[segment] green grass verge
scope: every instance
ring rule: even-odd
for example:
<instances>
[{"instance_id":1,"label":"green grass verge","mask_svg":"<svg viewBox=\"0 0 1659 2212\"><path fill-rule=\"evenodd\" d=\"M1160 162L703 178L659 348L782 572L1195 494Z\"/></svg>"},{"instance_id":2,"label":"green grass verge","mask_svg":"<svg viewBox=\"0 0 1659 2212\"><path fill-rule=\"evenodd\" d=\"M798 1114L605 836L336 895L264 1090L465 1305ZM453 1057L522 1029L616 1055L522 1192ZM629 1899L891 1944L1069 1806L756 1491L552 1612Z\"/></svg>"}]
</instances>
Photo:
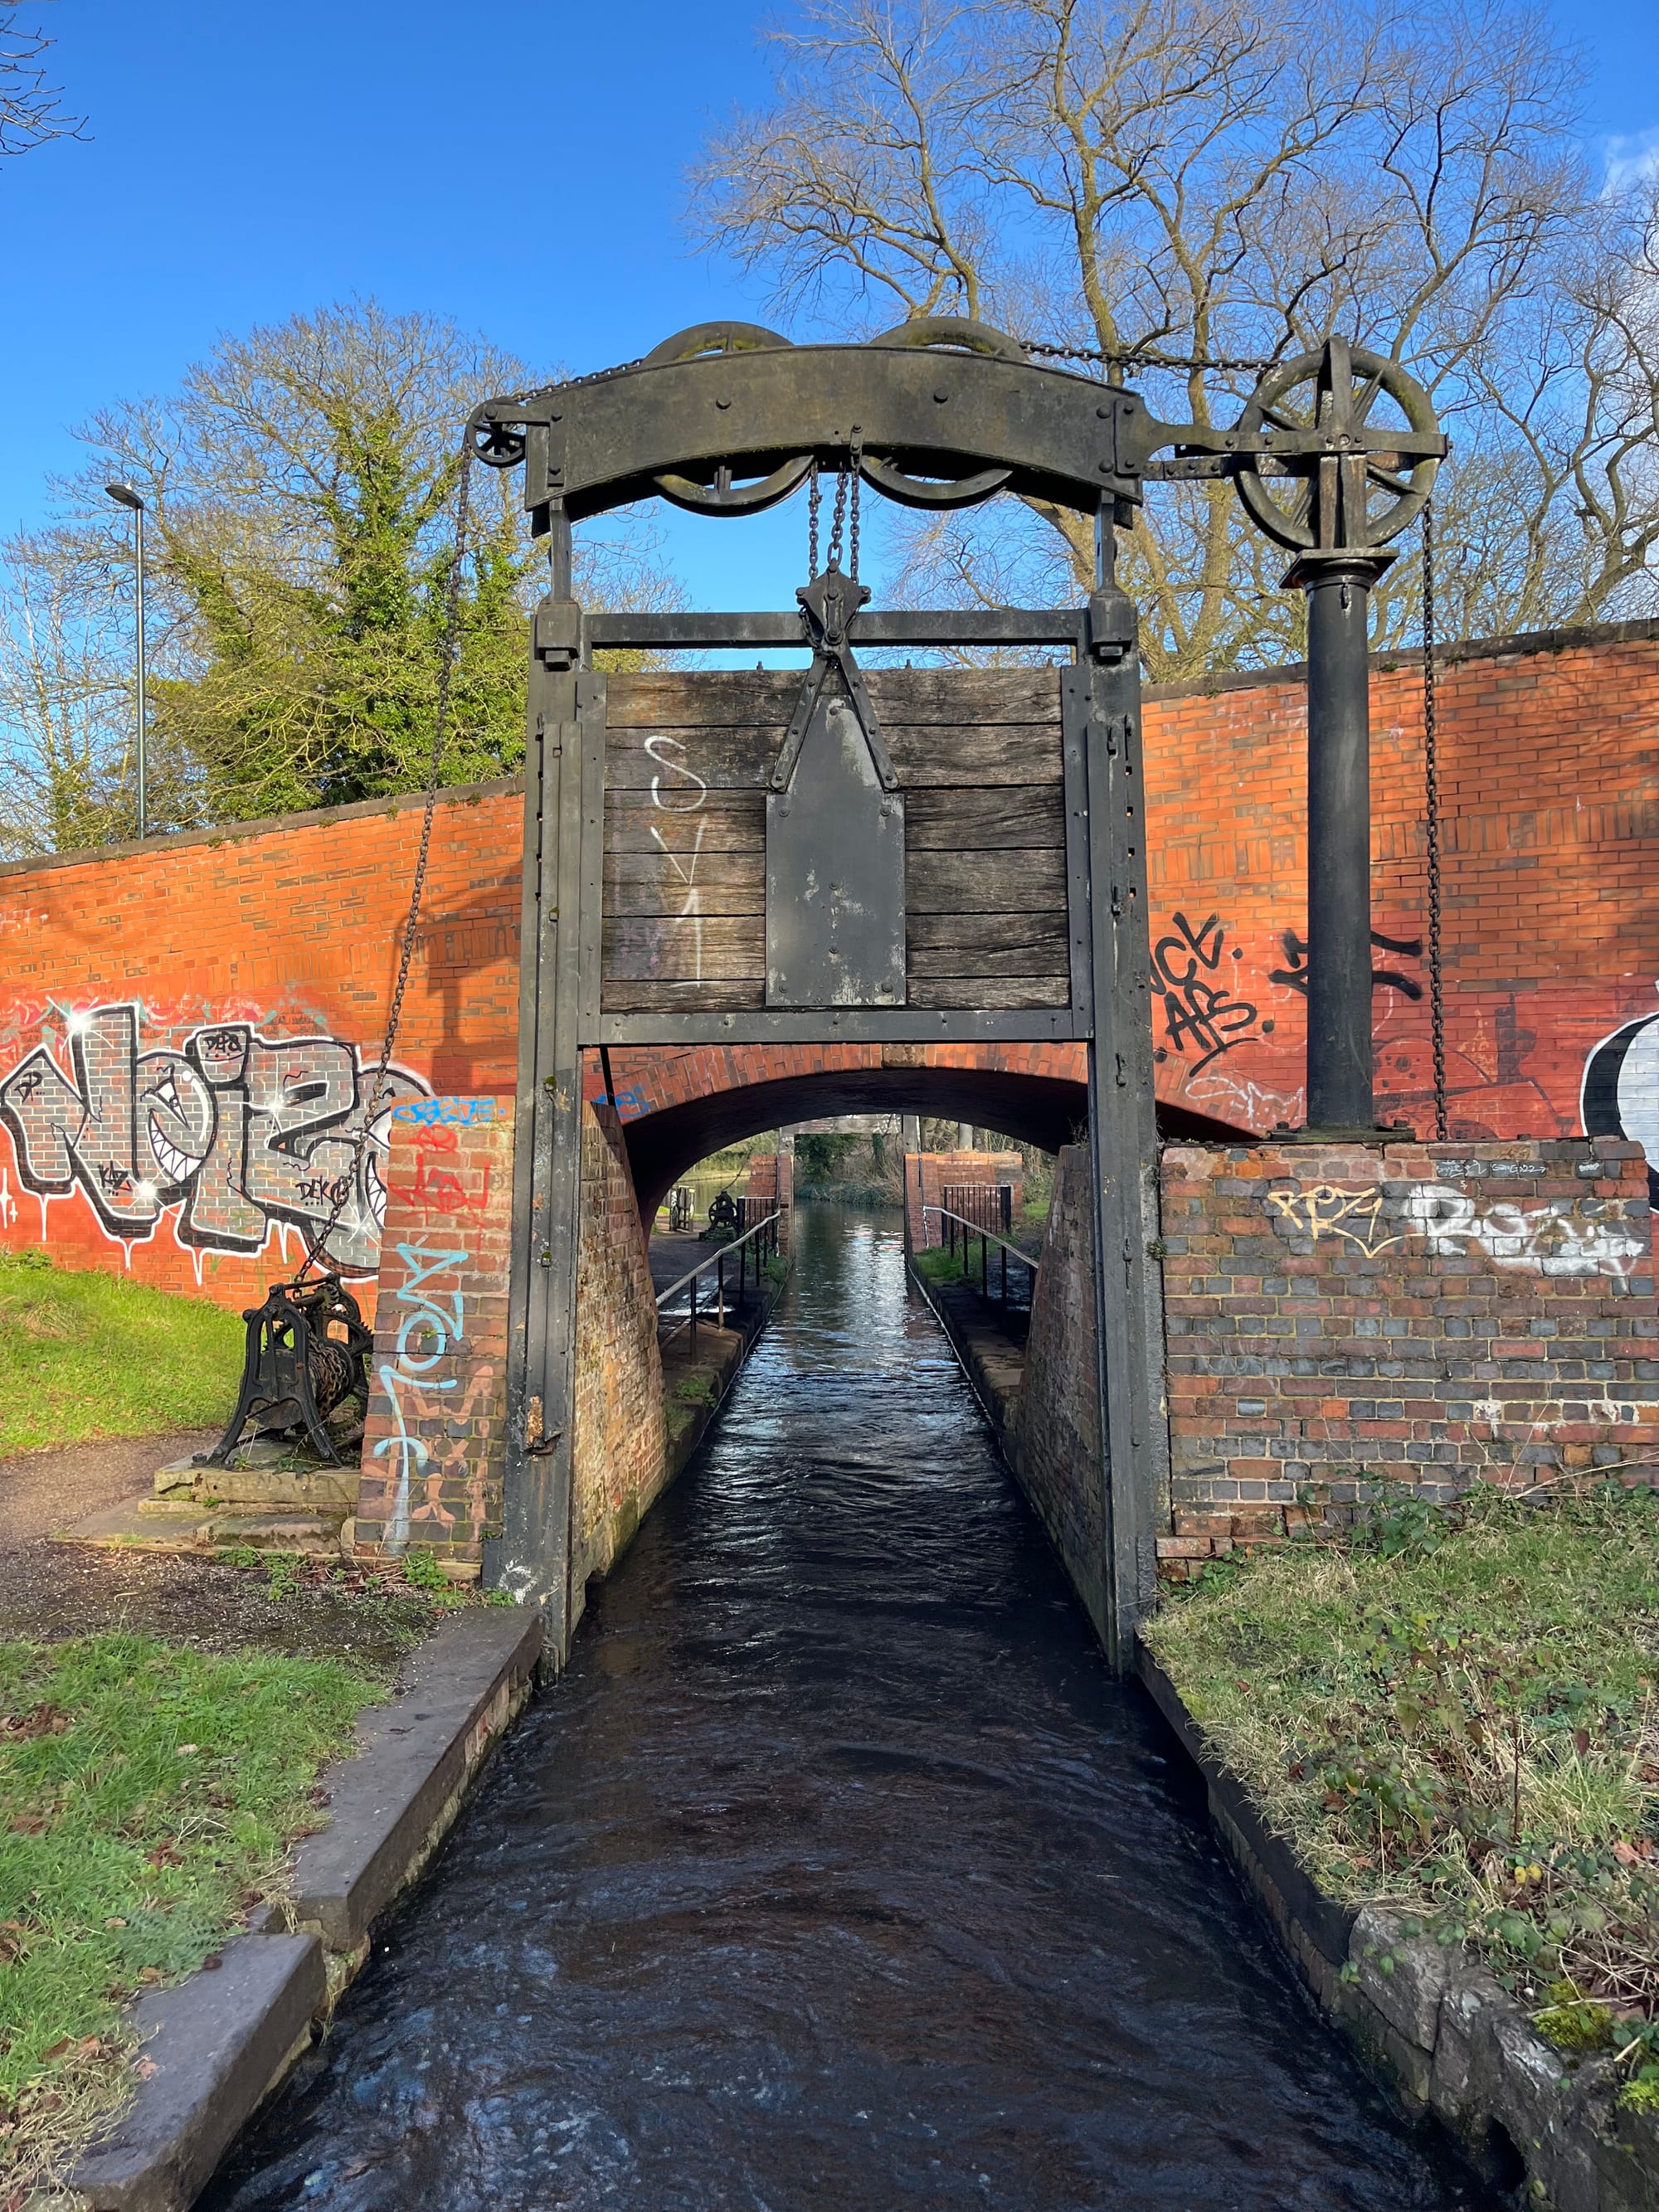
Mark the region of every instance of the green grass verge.
<instances>
[{"instance_id":1,"label":"green grass verge","mask_svg":"<svg viewBox=\"0 0 1659 2212\"><path fill-rule=\"evenodd\" d=\"M1342 1542L1319 1540L1220 1562L1158 1611L1145 1634L1208 1741L1324 1888L1345 1901L1391 1905L1445 1942L1473 1944L1559 2044L1616 2054L1630 2103L1659 2109L1659 1503L1644 1489L1528 1505L1483 1488L1443 1513L1407 1497L1383 1501L1369 1524Z\"/></svg>"},{"instance_id":2,"label":"green grass verge","mask_svg":"<svg viewBox=\"0 0 1659 2212\"><path fill-rule=\"evenodd\" d=\"M240 1320L204 1299L173 1295L100 1272L69 1272L40 1263L44 1255L0 1255L0 1455L104 1437L132 1436L222 1424L234 1405L240 1372L244 1331Z\"/></svg>"},{"instance_id":3,"label":"green grass verge","mask_svg":"<svg viewBox=\"0 0 1659 2212\"><path fill-rule=\"evenodd\" d=\"M912 1253L912 1264L916 1272L929 1284L944 1285L966 1279L964 1270L960 1261L946 1246L923 1249Z\"/></svg>"},{"instance_id":4,"label":"green grass verge","mask_svg":"<svg viewBox=\"0 0 1659 2212\"><path fill-rule=\"evenodd\" d=\"M198 1968L243 1922L249 1906L279 1887L289 1842L323 1822L311 1793L319 1766L346 1748L356 1712L386 1692L385 1682L338 1663L252 1653L216 1656L137 1636L106 1634L48 1645L0 1642L0 2182L23 2185L59 2174L99 2115L120 2100L131 2079L121 2007L137 1992Z\"/></svg>"}]
</instances>

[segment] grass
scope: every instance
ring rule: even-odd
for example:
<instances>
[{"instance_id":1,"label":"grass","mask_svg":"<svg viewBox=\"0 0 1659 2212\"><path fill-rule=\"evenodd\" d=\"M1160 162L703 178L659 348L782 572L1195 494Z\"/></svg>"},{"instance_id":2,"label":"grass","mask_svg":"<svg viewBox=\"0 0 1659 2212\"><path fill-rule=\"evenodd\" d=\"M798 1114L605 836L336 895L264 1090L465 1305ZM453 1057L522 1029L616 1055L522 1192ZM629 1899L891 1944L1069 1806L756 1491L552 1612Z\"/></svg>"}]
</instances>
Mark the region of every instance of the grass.
<instances>
[{"instance_id":1,"label":"grass","mask_svg":"<svg viewBox=\"0 0 1659 2212\"><path fill-rule=\"evenodd\" d=\"M912 1266L928 1283L940 1285L967 1279L965 1271L959 1259L945 1246L923 1248L912 1253Z\"/></svg>"},{"instance_id":2,"label":"grass","mask_svg":"<svg viewBox=\"0 0 1659 2212\"><path fill-rule=\"evenodd\" d=\"M239 1318L204 1300L170 1294L100 1272L71 1272L53 1268L39 1252L0 1255L0 1455L107 1437L142 1435L222 1424L233 1408L240 1371L244 1331Z\"/></svg>"},{"instance_id":3,"label":"grass","mask_svg":"<svg viewBox=\"0 0 1659 2212\"><path fill-rule=\"evenodd\" d=\"M1659 2109L1659 1503L1645 1488L1528 1504L1482 1487L1453 1510L1386 1496L1369 1522L1346 1537L1223 1560L1157 1613L1145 1634L1210 1742L1325 1889L1348 1902L1390 1905L1444 1942L1471 1944L1564 2048L1609 2050L1620 2062L1627 2103Z\"/></svg>"},{"instance_id":4,"label":"grass","mask_svg":"<svg viewBox=\"0 0 1659 2212\"><path fill-rule=\"evenodd\" d=\"M322 1824L312 1790L319 1765L347 1747L356 1712L386 1692L384 1681L339 1663L252 1653L219 1656L122 1633L42 1645L0 1642L0 2195L60 2176L98 2118L120 2101L131 2081L131 2040L121 2008L144 1988L178 1978L209 1960L258 1900L281 1888L284 1850L295 1837Z\"/></svg>"}]
</instances>

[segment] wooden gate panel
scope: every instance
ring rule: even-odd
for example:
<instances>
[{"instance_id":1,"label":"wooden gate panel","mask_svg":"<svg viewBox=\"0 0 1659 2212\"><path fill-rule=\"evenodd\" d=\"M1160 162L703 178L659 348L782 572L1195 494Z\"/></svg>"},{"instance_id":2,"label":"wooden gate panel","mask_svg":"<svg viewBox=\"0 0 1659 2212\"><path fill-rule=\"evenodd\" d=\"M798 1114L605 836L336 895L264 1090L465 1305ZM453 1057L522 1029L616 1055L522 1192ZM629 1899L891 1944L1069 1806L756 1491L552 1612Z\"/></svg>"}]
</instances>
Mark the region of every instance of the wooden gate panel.
<instances>
[{"instance_id":1,"label":"wooden gate panel","mask_svg":"<svg viewBox=\"0 0 1659 2212\"><path fill-rule=\"evenodd\" d=\"M602 1006L606 1012L652 1012L760 1011L765 994L764 798L803 680L799 672L650 672L611 678L607 727ZM1066 1007L1071 1000L1059 672L1052 668L988 671L916 670L866 672L866 684L907 805L907 1003L920 1009Z\"/></svg>"}]
</instances>

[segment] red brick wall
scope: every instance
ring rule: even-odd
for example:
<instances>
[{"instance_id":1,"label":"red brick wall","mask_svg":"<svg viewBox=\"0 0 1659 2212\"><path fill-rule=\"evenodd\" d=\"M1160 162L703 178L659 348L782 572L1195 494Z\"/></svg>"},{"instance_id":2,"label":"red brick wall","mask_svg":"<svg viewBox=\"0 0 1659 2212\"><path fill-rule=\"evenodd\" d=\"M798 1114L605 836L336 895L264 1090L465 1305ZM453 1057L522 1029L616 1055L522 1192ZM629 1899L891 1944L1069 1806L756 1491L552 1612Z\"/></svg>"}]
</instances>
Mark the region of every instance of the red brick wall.
<instances>
[{"instance_id":1,"label":"red brick wall","mask_svg":"<svg viewBox=\"0 0 1659 2212\"><path fill-rule=\"evenodd\" d=\"M1175 1534L1159 1549L1172 1571L1235 1541L1282 1535L1287 1523L1352 1505L1361 1483L1385 1476L1445 1498L1478 1478L1518 1487L1567 1478L1650 1471L1659 1443L1659 1345L1646 1170L1639 1146L1605 1139L1487 1145L1166 1149L1163 1168L1164 1265Z\"/></svg>"},{"instance_id":2,"label":"red brick wall","mask_svg":"<svg viewBox=\"0 0 1659 2212\"><path fill-rule=\"evenodd\" d=\"M0 1243L44 1243L64 1264L106 1266L238 1307L255 1301L328 1217L362 1110L362 1061L374 1066L397 962L419 823L419 803L400 800L0 870ZM1589 1066L1598 1126L1644 1138L1659 1162L1659 1024L1607 1044L1624 1026L1658 1018L1659 908L1645 891L1659 866L1659 626L1635 627L1468 652L1442 678L1449 1045L1454 1132L1462 1139L1574 1133ZM1159 1098L1261 1132L1300 1116L1304 1001L1296 988L1304 920L1304 688L1293 672L1149 696L1146 717ZM520 794L509 784L446 794L436 815L428 890L398 1046L403 1091L509 1096L514 1085ZM965 1068L1081 1082L1080 1047L831 1047L612 1054L619 1109L627 1121L720 1090L834 1069ZM1406 947L1424 933L1419 672L1378 665L1373 681L1376 928ZM1430 1075L1423 954L1377 947L1375 1001L1382 1110L1423 1127ZM373 1146L332 1246L345 1272L371 1271L383 1152Z\"/></svg>"},{"instance_id":3,"label":"red brick wall","mask_svg":"<svg viewBox=\"0 0 1659 2212\"><path fill-rule=\"evenodd\" d=\"M456 1569L476 1576L484 1535L498 1532L502 1488L513 1128L513 1103L485 1097L449 1097L410 1102L393 1113L389 1153L386 1237L355 1534L359 1546L400 1557L410 1545L429 1545Z\"/></svg>"},{"instance_id":4,"label":"red brick wall","mask_svg":"<svg viewBox=\"0 0 1659 2212\"><path fill-rule=\"evenodd\" d=\"M1102 1456L1097 1381L1093 1199L1089 1148L1074 1146L1063 1148L1058 1158L1045 1236L1033 1292L1024 1376L1008 1443L1014 1468L1103 1640L1108 1636Z\"/></svg>"},{"instance_id":5,"label":"red brick wall","mask_svg":"<svg viewBox=\"0 0 1659 2212\"><path fill-rule=\"evenodd\" d=\"M603 1575L628 1541L666 1479L665 1437L655 1304L642 1226L618 1117L611 1108L587 1105L582 1116L581 1205L578 1277L573 1524L572 1625L580 1615L588 1577Z\"/></svg>"}]
</instances>

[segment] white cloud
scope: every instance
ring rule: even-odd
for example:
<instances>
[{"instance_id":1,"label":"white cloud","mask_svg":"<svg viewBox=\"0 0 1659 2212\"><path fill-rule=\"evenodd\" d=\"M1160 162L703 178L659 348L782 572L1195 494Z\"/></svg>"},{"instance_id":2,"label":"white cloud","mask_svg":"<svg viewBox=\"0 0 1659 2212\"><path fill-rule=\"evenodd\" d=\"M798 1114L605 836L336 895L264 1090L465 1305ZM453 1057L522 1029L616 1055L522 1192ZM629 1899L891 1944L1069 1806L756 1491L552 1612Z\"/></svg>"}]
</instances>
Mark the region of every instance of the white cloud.
<instances>
[{"instance_id":1,"label":"white cloud","mask_svg":"<svg viewBox=\"0 0 1659 2212\"><path fill-rule=\"evenodd\" d=\"M1638 133L1609 137L1605 144L1606 182L1608 191L1616 191L1644 181L1659 182L1659 125Z\"/></svg>"}]
</instances>

